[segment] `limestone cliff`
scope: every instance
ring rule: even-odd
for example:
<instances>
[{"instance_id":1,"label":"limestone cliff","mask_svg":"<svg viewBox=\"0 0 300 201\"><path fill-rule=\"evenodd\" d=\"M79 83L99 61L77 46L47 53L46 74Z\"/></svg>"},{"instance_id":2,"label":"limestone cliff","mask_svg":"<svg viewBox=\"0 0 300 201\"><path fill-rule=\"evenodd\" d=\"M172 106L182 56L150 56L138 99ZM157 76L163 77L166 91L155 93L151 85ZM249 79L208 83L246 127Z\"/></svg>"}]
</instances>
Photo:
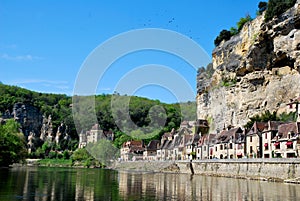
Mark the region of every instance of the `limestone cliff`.
<instances>
[{"instance_id":1,"label":"limestone cliff","mask_svg":"<svg viewBox=\"0 0 300 201\"><path fill-rule=\"evenodd\" d=\"M294 7L293 7L280 16L268 22L264 22L264 15L260 16L245 25L239 34L232 37L229 41L223 42L212 52L214 72L211 78L205 73L199 73L197 79L197 114L198 118L209 120L213 132L220 130L225 126L231 125L236 126L242 126L246 124L250 117L263 112L267 110L274 111L282 110L290 100L299 97L300 93L300 0L298 0Z\"/></svg>"}]
</instances>

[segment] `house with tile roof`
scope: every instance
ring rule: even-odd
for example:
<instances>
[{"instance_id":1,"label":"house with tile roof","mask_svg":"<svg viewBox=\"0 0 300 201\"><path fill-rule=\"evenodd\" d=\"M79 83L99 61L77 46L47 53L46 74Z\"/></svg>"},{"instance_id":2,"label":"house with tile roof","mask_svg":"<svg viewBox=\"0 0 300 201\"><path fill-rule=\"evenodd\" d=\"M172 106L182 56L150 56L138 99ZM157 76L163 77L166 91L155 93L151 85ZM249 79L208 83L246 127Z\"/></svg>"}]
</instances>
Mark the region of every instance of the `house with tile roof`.
<instances>
[{"instance_id":1,"label":"house with tile roof","mask_svg":"<svg viewBox=\"0 0 300 201\"><path fill-rule=\"evenodd\" d=\"M214 154L214 145L216 141L216 138L217 134L206 134L208 135L204 135L200 136L200 138L198 142L198 145L196 149L196 159L201 160L208 159L212 159Z\"/></svg>"},{"instance_id":2,"label":"house with tile roof","mask_svg":"<svg viewBox=\"0 0 300 201\"><path fill-rule=\"evenodd\" d=\"M214 150L215 152L213 156L214 158L223 159L228 158L233 159L240 158L244 156L244 141L245 143L244 136L245 138L244 131L239 127L235 128L228 128L228 130L224 130L219 134L216 137L216 141L214 145Z\"/></svg>"},{"instance_id":3,"label":"house with tile roof","mask_svg":"<svg viewBox=\"0 0 300 201\"><path fill-rule=\"evenodd\" d=\"M120 150L120 157L122 161L130 161L143 160L143 153L145 149L141 140L134 140L130 141L124 142Z\"/></svg>"},{"instance_id":4,"label":"house with tile roof","mask_svg":"<svg viewBox=\"0 0 300 201\"><path fill-rule=\"evenodd\" d=\"M274 139L278 132L278 127L283 124L284 124L284 122L274 121L269 121L268 120L267 125L264 129L262 133L262 138L261 136L262 142L262 149L261 147L262 153L262 157L265 158L269 158L274 157L274 153L273 151L274 149L271 141Z\"/></svg>"},{"instance_id":5,"label":"house with tile roof","mask_svg":"<svg viewBox=\"0 0 300 201\"><path fill-rule=\"evenodd\" d=\"M273 150L274 156L278 157L287 158L294 158L299 156L298 144L299 140L300 130L300 122L291 122L293 123L288 123L280 125L279 125L277 134L276 135L271 141L272 146Z\"/></svg>"},{"instance_id":6,"label":"house with tile roof","mask_svg":"<svg viewBox=\"0 0 300 201\"><path fill-rule=\"evenodd\" d=\"M91 143L95 143L99 141L101 139L106 139L112 141L114 140L114 133L111 131L107 131L105 132L101 129L99 124L94 124L90 130L85 132L83 130L79 135L79 148L83 148L88 145L87 144Z\"/></svg>"},{"instance_id":7,"label":"house with tile roof","mask_svg":"<svg viewBox=\"0 0 300 201\"><path fill-rule=\"evenodd\" d=\"M251 128L246 134L246 155L250 158L261 158L262 156L263 147L262 144L262 135L263 131L267 128L268 124L265 122L254 122L253 126Z\"/></svg>"},{"instance_id":8,"label":"house with tile roof","mask_svg":"<svg viewBox=\"0 0 300 201\"><path fill-rule=\"evenodd\" d=\"M157 150L160 146L160 141L158 140L151 140L147 146L146 146L144 151L143 154L143 160L148 160L150 161L157 160Z\"/></svg>"}]
</instances>

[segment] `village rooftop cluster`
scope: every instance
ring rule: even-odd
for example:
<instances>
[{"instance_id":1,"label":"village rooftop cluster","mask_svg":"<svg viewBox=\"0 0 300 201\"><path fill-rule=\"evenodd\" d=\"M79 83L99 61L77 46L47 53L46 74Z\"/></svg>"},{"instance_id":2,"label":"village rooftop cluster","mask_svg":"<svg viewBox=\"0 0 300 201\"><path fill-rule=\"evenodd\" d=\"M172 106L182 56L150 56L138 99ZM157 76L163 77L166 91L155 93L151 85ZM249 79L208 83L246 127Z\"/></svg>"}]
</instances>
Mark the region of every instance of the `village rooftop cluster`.
<instances>
[{"instance_id":1,"label":"village rooftop cluster","mask_svg":"<svg viewBox=\"0 0 300 201\"><path fill-rule=\"evenodd\" d=\"M217 159L261 158L295 158L300 156L300 123L298 118L297 122L292 122L286 123L277 121L259 122L255 122L249 131L240 127L228 126L218 133L213 134L209 132L209 125L206 120L188 121L183 121L178 130L173 129L172 131L164 134L160 140L152 140L146 146L142 140L135 140L124 142L120 150L120 161L130 161L145 160L149 161L180 160L194 160ZM94 143L101 139L113 140L113 133L104 133L96 123L89 132L79 134L79 148L83 148L89 143ZM293 101L287 105L287 112L296 112L299 118L299 101Z\"/></svg>"}]
</instances>

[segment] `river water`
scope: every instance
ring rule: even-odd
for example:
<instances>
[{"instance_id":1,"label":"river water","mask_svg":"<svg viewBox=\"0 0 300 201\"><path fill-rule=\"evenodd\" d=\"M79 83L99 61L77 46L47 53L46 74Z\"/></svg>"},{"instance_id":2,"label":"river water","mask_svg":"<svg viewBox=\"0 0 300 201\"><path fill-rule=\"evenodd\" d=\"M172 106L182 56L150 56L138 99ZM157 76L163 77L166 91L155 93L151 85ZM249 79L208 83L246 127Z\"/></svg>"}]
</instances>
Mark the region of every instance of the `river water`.
<instances>
[{"instance_id":1,"label":"river water","mask_svg":"<svg viewBox=\"0 0 300 201\"><path fill-rule=\"evenodd\" d=\"M17 200L51 201L68 200L89 201L94 200L109 201L130 200L134 201L145 200L149 201L156 200L179 200L186 201L191 200L216 201L235 200L240 201L244 200L251 201L277 201L300 200L300 185L267 182L217 177L211 177L196 175L192 176L184 174L147 173L119 172L110 170L98 169L51 168L43 167L23 167L21 168L0 169L0 201Z\"/></svg>"}]
</instances>

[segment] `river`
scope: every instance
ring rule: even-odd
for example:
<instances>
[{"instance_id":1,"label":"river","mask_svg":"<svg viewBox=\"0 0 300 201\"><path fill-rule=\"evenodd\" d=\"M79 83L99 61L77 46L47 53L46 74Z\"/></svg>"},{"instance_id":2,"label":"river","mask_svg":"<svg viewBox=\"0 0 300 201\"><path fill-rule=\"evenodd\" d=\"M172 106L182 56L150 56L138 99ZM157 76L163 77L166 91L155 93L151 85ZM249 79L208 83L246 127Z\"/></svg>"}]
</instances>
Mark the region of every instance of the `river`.
<instances>
[{"instance_id":1,"label":"river","mask_svg":"<svg viewBox=\"0 0 300 201\"><path fill-rule=\"evenodd\" d=\"M88 201L94 200L109 201L129 200L134 201L145 200L149 201L160 200L180 200L185 201L192 200L215 201L234 200L241 201L243 200L264 201L300 200L300 185L291 184L275 183L260 181L215 177L202 176L198 175L156 173L120 172L111 170L99 169L52 168L43 167L16 167L7 169L0 169L0 201L16 200L41 201L75 200L79 201L83 200Z\"/></svg>"}]
</instances>

